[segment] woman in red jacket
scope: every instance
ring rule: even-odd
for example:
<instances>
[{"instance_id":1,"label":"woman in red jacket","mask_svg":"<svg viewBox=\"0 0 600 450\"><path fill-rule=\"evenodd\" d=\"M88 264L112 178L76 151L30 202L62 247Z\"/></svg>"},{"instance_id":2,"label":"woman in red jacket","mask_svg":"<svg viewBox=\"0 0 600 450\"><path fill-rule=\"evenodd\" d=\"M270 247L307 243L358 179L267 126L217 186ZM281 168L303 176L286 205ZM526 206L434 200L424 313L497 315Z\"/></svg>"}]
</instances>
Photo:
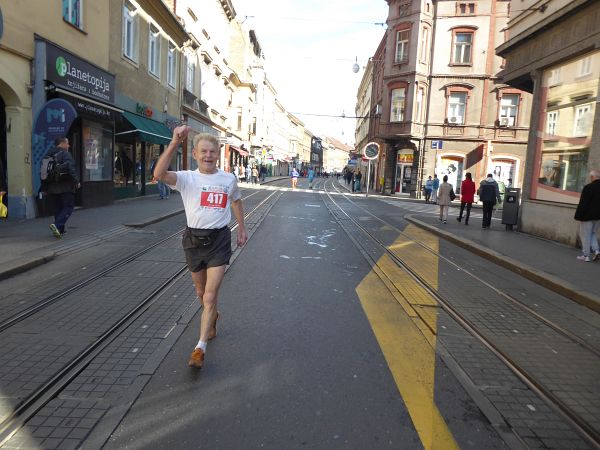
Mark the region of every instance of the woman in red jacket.
<instances>
[{"instance_id":1,"label":"woman in red jacket","mask_svg":"<svg viewBox=\"0 0 600 450\"><path fill-rule=\"evenodd\" d=\"M459 216L457 219L460 223L462 220L463 212L465 208L465 204L467 209L465 219L465 225L468 225L472 203L473 203L476 190L475 184L472 179L471 173L467 172L466 175L466 179L462 181L461 186L461 204Z\"/></svg>"}]
</instances>

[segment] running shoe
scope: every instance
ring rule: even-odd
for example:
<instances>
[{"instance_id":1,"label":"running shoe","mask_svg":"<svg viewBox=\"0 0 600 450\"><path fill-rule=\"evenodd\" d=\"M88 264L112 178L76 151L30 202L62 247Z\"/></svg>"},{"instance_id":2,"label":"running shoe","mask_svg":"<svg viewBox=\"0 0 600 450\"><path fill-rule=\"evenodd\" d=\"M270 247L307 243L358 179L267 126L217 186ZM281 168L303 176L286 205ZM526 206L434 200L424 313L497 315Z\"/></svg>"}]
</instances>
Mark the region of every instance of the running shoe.
<instances>
[{"instance_id":1,"label":"running shoe","mask_svg":"<svg viewBox=\"0 0 600 450\"><path fill-rule=\"evenodd\" d=\"M600 259L600 251L596 251L598 252L595 252L593 259L593 261L595 261Z\"/></svg>"},{"instance_id":2,"label":"running shoe","mask_svg":"<svg viewBox=\"0 0 600 450\"><path fill-rule=\"evenodd\" d=\"M204 355L205 357L204 351L200 348L195 348L191 355L189 360L188 363L189 367L198 368L198 369L202 368L204 360Z\"/></svg>"},{"instance_id":3,"label":"running shoe","mask_svg":"<svg viewBox=\"0 0 600 450\"><path fill-rule=\"evenodd\" d=\"M55 237L59 239L61 238L61 234L56 225L52 223L52 224L49 225L49 227L52 233Z\"/></svg>"},{"instance_id":4,"label":"running shoe","mask_svg":"<svg viewBox=\"0 0 600 450\"><path fill-rule=\"evenodd\" d=\"M591 262L591 260L589 256L581 255L576 257L578 258L576 259L581 260L587 262Z\"/></svg>"}]
</instances>

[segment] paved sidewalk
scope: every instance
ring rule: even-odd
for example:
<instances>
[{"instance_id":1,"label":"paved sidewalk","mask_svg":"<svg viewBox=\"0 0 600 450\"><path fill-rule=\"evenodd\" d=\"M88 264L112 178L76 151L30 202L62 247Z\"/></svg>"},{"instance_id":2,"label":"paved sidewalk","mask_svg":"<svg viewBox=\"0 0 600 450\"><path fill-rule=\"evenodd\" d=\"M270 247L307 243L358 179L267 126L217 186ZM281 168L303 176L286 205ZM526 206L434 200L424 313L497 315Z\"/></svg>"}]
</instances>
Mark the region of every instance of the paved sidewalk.
<instances>
[{"instance_id":1,"label":"paved sidewalk","mask_svg":"<svg viewBox=\"0 0 600 450\"><path fill-rule=\"evenodd\" d=\"M495 218L490 229L481 229L481 217L472 217L468 226L457 221L458 209L451 206L447 224L441 224L436 215L412 214L405 216L407 220L477 254L579 303L595 311L600 312L600 298L599 292L600 262L584 262L575 258L582 253L580 249L515 231L506 231L500 220Z\"/></svg>"},{"instance_id":2,"label":"paved sidewalk","mask_svg":"<svg viewBox=\"0 0 600 450\"><path fill-rule=\"evenodd\" d=\"M67 245L87 241L100 240L104 237L126 232L129 228L143 227L183 212L183 205L177 191L172 191L169 199L162 200L156 195L120 200L109 206L85 209L76 209L67 224L67 233L61 240L53 237L48 227L54 221L51 216L32 219L13 219L9 218L0 220L0 281L50 261L56 257L59 251ZM264 183L275 181L283 177L268 177ZM244 182L239 187L244 188Z\"/></svg>"}]
</instances>

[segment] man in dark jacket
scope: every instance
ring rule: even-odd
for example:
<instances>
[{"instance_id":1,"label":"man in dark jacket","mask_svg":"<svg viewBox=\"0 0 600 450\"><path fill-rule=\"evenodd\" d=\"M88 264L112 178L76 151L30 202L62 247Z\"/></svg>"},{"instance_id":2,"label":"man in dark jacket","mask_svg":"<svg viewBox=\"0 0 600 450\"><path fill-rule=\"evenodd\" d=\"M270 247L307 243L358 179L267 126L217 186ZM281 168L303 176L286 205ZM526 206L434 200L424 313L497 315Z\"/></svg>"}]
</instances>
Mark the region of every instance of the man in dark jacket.
<instances>
[{"instance_id":1,"label":"man in dark jacket","mask_svg":"<svg viewBox=\"0 0 600 450\"><path fill-rule=\"evenodd\" d=\"M479 189L479 197L483 205L483 211L482 228L489 228L491 225L491 221L493 208L497 201L501 203L501 199L498 184L494 179L492 174L488 174L486 179L482 180Z\"/></svg>"},{"instance_id":2,"label":"man in dark jacket","mask_svg":"<svg viewBox=\"0 0 600 450\"><path fill-rule=\"evenodd\" d=\"M41 191L49 194L52 199L54 206L54 222L49 227L55 237L60 239L65 232L65 225L74 210L75 198L75 192L80 186L77 174L74 160L69 152L70 145L67 137L55 138L55 146L48 151L46 156L50 156L55 155L56 162L60 164L67 163L69 168L69 177L63 180L57 181L43 181Z\"/></svg>"},{"instance_id":3,"label":"man in dark jacket","mask_svg":"<svg viewBox=\"0 0 600 450\"><path fill-rule=\"evenodd\" d=\"M597 233L600 228L600 170L590 170L590 183L585 185L581 193L581 197L574 216L575 220L580 221L580 238L582 245L583 255L576 257L580 260L588 262L600 259L600 249L598 241Z\"/></svg>"}]
</instances>

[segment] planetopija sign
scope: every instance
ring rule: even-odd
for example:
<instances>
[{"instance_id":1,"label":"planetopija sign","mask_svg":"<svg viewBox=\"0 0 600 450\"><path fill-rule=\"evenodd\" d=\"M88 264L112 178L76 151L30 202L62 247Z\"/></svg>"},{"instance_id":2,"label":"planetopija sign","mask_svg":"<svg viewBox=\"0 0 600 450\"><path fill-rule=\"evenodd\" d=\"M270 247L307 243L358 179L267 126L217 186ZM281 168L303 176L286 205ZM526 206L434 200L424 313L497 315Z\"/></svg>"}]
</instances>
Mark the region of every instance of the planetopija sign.
<instances>
[{"instance_id":1,"label":"planetopija sign","mask_svg":"<svg viewBox=\"0 0 600 450\"><path fill-rule=\"evenodd\" d=\"M103 101L107 103L114 103L115 76L80 58L63 49L46 42L46 79L55 85L70 91Z\"/></svg>"}]
</instances>

